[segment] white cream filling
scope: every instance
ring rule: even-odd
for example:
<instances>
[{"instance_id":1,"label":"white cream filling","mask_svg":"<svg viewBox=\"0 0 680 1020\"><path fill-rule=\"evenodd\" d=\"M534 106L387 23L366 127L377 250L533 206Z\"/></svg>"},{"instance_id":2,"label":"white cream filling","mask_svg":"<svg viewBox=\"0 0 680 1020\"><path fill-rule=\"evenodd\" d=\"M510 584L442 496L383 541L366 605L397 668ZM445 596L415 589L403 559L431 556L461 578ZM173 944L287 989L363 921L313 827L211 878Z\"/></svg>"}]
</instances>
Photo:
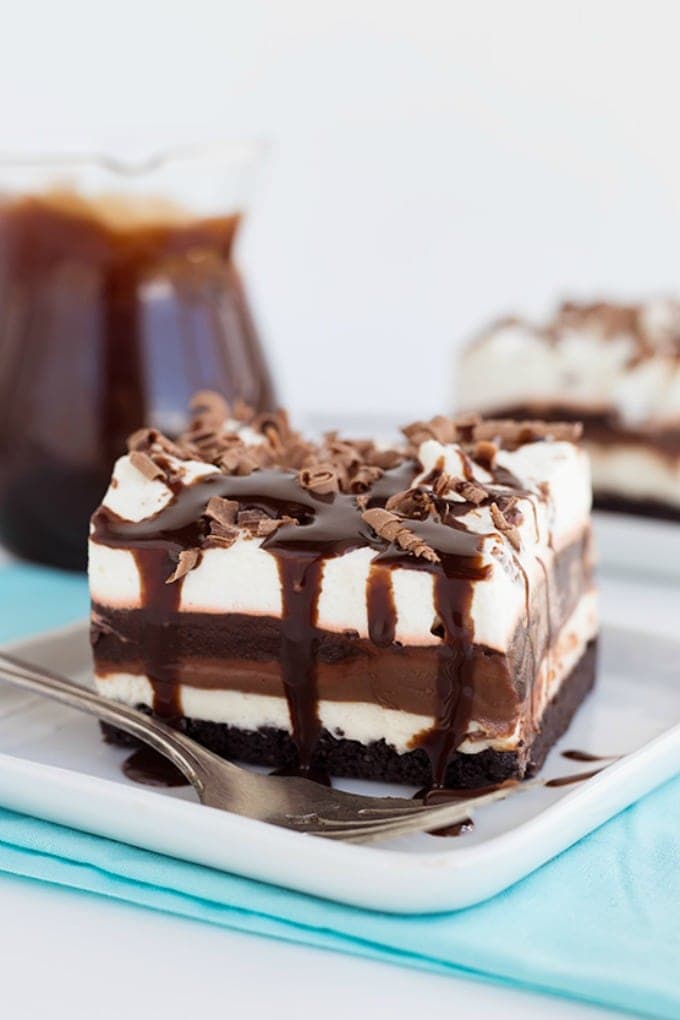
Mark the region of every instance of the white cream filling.
<instances>
[{"instance_id":1,"label":"white cream filling","mask_svg":"<svg viewBox=\"0 0 680 1020\"><path fill-rule=\"evenodd\" d=\"M434 726L434 717L395 710L364 702L343 702L320 700L318 710L322 726L330 732L366 744L383 739L401 754L412 748L415 737ZM246 730L270 727L292 732L286 698L233 691L197 688L182 683L179 692L182 713L190 718L228 724ZM539 671L535 702L540 713L557 692L563 680L573 669L588 643L597 633L598 622L596 597L593 590L584 594L571 617L562 628ZM98 690L107 697L130 704L153 705L153 689L146 675L118 672L95 678ZM522 720L518 720L515 730L509 735L487 739L479 722L473 721L469 728L470 737L460 745L460 750L473 754L489 747L498 750L510 750L516 747L523 733Z\"/></svg>"},{"instance_id":2,"label":"white cream filling","mask_svg":"<svg viewBox=\"0 0 680 1020\"><path fill-rule=\"evenodd\" d=\"M151 518L171 502L173 496L172 491L164 481L157 479L150 479L134 466L129 455L124 455L117 460L114 466L112 480L104 500L103 505L125 521L138 522ZM190 484L198 479L215 473L219 470L212 465L196 461L181 461L172 457L167 458L173 470L181 472L184 484Z\"/></svg>"},{"instance_id":3,"label":"white cream filling","mask_svg":"<svg viewBox=\"0 0 680 1020\"><path fill-rule=\"evenodd\" d=\"M616 411L622 421L631 427L647 424L666 425L680 422L680 359L661 344L655 353L638 360L637 339L627 334L607 338L592 329L565 328L555 337L528 323L511 323L495 328L472 344L458 359L456 381L457 407L483 412L515 405L560 405L584 412Z\"/></svg>"},{"instance_id":4,"label":"white cream filling","mask_svg":"<svg viewBox=\"0 0 680 1020\"><path fill-rule=\"evenodd\" d=\"M593 482L596 492L618 495L635 500L650 500L659 501L680 508L680 457L673 458L633 444L600 444L588 443L587 448L591 459Z\"/></svg>"}]
</instances>

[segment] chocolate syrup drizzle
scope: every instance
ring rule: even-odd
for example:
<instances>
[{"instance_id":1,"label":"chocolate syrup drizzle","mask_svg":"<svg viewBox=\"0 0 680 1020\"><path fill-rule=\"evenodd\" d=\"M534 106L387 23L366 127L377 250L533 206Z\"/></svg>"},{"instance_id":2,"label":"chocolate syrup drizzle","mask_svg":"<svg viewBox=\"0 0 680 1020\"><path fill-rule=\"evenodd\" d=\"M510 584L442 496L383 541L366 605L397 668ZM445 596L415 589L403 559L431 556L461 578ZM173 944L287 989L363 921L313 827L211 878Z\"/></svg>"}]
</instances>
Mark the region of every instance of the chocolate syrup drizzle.
<instances>
[{"instance_id":1,"label":"chocolate syrup drizzle","mask_svg":"<svg viewBox=\"0 0 680 1020\"><path fill-rule=\"evenodd\" d=\"M178 666L182 663L182 628L177 626L183 579L166 584L183 549L202 549L208 542L208 524L203 515L209 499L215 495L238 502L240 510L257 510L271 518L292 517L297 524L283 524L261 543L277 560L282 593L280 662L300 769L308 774L321 730L318 709L316 664L319 635L317 616L324 561L356 548L367 547L375 550L366 588L370 639L380 647L394 646L397 621L392 586L392 570L397 567L427 571L433 575L436 616L432 632L441 636L436 684L438 709L435 726L418 741L431 760L434 787L444 785L447 766L469 727L474 689L475 658L481 652L475 647L471 611L474 583L487 577L490 569L481 559L484 536L468 530L460 518L461 504L437 501L437 513L425 520L408 520L408 528L435 550L441 562L433 564L379 538L363 520L354 494L318 495L300 486L294 473L279 469L262 469L244 477L214 473L187 486L171 481L173 500L152 518L137 523L125 521L103 506L93 515L94 540L102 544L132 550L137 564L147 628L142 655L154 692L153 712L170 721L180 718ZM410 487L420 467L409 459L396 468L386 471L370 490L365 506L384 506L391 495ZM510 473L499 467L493 478L497 485L512 486L517 495L520 484Z\"/></svg>"},{"instance_id":2,"label":"chocolate syrup drizzle","mask_svg":"<svg viewBox=\"0 0 680 1020\"><path fill-rule=\"evenodd\" d=\"M604 766L584 772L557 777L546 781L545 786L550 788L570 785L584 781L593 777L598 774L603 770Z\"/></svg>"}]
</instances>

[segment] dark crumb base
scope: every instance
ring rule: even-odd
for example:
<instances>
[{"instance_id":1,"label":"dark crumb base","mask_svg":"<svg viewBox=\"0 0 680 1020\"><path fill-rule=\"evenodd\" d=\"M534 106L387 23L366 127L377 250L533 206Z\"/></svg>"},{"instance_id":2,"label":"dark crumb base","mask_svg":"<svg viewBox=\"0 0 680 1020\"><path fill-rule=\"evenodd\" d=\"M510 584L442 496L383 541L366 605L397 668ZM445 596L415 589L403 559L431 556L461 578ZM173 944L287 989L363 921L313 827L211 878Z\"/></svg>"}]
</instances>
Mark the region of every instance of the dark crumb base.
<instances>
[{"instance_id":1,"label":"dark crumb base","mask_svg":"<svg viewBox=\"0 0 680 1020\"><path fill-rule=\"evenodd\" d=\"M596 509L606 511L658 519L676 522L680 522L680 509L660 502L648 500L631 500L619 496L602 493L596 493L594 499L594 505Z\"/></svg>"},{"instance_id":2,"label":"dark crumb base","mask_svg":"<svg viewBox=\"0 0 680 1020\"><path fill-rule=\"evenodd\" d=\"M448 787L471 788L493 784L512 778L526 778L541 768L550 749L568 727L578 707L592 687L595 679L596 644L593 640L544 713L542 728L525 753L503 752L487 749L477 754L456 753L447 769L445 783ZM337 776L351 777L420 786L430 785L432 779L429 759L421 748L400 755L382 740L366 745L323 731L313 762L313 767ZM256 731L245 731L222 724L183 718L179 726L185 733L223 757L247 763L277 767L294 766L298 757L289 733L268 728ZM139 746L135 739L107 724L101 723L106 741L123 746Z\"/></svg>"}]
</instances>

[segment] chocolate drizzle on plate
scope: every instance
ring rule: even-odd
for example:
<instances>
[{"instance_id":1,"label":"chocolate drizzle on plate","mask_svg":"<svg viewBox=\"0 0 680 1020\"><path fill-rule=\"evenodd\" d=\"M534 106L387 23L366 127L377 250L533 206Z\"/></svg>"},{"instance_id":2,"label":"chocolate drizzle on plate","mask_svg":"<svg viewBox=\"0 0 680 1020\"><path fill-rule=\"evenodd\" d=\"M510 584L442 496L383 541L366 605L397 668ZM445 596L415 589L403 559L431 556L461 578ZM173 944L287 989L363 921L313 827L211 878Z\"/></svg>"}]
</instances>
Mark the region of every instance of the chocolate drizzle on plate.
<instances>
[{"instance_id":1,"label":"chocolate drizzle on plate","mask_svg":"<svg viewBox=\"0 0 680 1020\"><path fill-rule=\"evenodd\" d=\"M123 762L121 767L124 774L127 778L139 784L170 788L190 785L188 779L165 757L150 747L143 746L128 756Z\"/></svg>"},{"instance_id":2,"label":"chocolate drizzle on plate","mask_svg":"<svg viewBox=\"0 0 680 1020\"><path fill-rule=\"evenodd\" d=\"M605 766L581 773L567 775L558 777L545 781L545 786L551 788L556 787L560 787L577 783L587 780L595 776L601 772Z\"/></svg>"},{"instance_id":3,"label":"chocolate drizzle on plate","mask_svg":"<svg viewBox=\"0 0 680 1020\"><path fill-rule=\"evenodd\" d=\"M437 837L458 837L466 832L471 831L474 826L474 822L471 818L467 817L460 821L440 828L429 831L429 835Z\"/></svg>"},{"instance_id":4,"label":"chocolate drizzle on plate","mask_svg":"<svg viewBox=\"0 0 680 1020\"><path fill-rule=\"evenodd\" d=\"M561 756L569 760L586 763L604 761L611 761L617 759L620 755L597 755L590 752L575 749L571 750L561 751Z\"/></svg>"}]
</instances>

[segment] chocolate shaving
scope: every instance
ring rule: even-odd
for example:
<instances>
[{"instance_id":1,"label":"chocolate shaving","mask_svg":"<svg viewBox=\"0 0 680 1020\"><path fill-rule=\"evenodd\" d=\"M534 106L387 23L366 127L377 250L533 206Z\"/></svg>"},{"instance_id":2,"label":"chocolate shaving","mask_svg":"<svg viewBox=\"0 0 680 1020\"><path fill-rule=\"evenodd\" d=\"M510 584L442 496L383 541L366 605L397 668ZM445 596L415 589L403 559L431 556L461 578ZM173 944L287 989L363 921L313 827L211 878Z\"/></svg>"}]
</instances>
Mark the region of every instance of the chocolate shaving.
<instances>
[{"instance_id":1,"label":"chocolate shaving","mask_svg":"<svg viewBox=\"0 0 680 1020\"><path fill-rule=\"evenodd\" d=\"M318 495L325 495L338 492L340 488L338 472L334 465L329 463L323 463L303 468L298 474L299 485Z\"/></svg>"},{"instance_id":2,"label":"chocolate shaving","mask_svg":"<svg viewBox=\"0 0 680 1020\"><path fill-rule=\"evenodd\" d=\"M444 498L448 492L454 492L462 497L462 499L475 505L480 505L488 496L488 491L480 483L436 471L432 475L432 486L434 494L439 498Z\"/></svg>"},{"instance_id":3,"label":"chocolate shaving","mask_svg":"<svg viewBox=\"0 0 680 1020\"><path fill-rule=\"evenodd\" d=\"M328 459L335 464L341 464L345 469L349 470L357 467L362 463L363 458L356 444L347 441L341 440L336 437L336 433L328 433L325 437L324 452L328 455Z\"/></svg>"},{"instance_id":4,"label":"chocolate shaving","mask_svg":"<svg viewBox=\"0 0 680 1020\"><path fill-rule=\"evenodd\" d=\"M457 443L472 449L468 450L475 459L492 466L499 446L508 449L515 449L524 444L547 439L551 440L577 442L582 433L581 423L569 423L534 421L515 421L510 419L484 420L477 415L471 414L452 419L436 416L428 422L419 421L407 426L402 430L410 442L412 454L425 440L434 439L443 444Z\"/></svg>"},{"instance_id":5,"label":"chocolate shaving","mask_svg":"<svg viewBox=\"0 0 680 1020\"><path fill-rule=\"evenodd\" d=\"M158 433L155 429L147 428L140 428L132 433L127 440L127 448L129 452L138 451L146 451L150 449Z\"/></svg>"},{"instance_id":6,"label":"chocolate shaving","mask_svg":"<svg viewBox=\"0 0 680 1020\"><path fill-rule=\"evenodd\" d=\"M493 468L498 451L498 447L492 442L488 440L479 440L473 445L472 456L475 461L489 470Z\"/></svg>"},{"instance_id":7,"label":"chocolate shaving","mask_svg":"<svg viewBox=\"0 0 680 1020\"><path fill-rule=\"evenodd\" d=\"M390 497L386 502L385 509L399 514L410 519L425 520L434 509L434 502L431 494L427 489L411 488L397 493Z\"/></svg>"},{"instance_id":8,"label":"chocolate shaving","mask_svg":"<svg viewBox=\"0 0 680 1020\"><path fill-rule=\"evenodd\" d=\"M178 459L191 459L196 453L189 444L173 441L157 430L152 428L143 428L134 432L127 440L127 447L129 452L139 451L151 454L165 453Z\"/></svg>"},{"instance_id":9,"label":"chocolate shaving","mask_svg":"<svg viewBox=\"0 0 680 1020\"><path fill-rule=\"evenodd\" d=\"M458 479L454 486L455 491L467 501L479 506L488 496L488 491L479 483L463 479Z\"/></svg>"},{"instance_id":10,"label":"chocolate shaving","mask_svg":"<svg viewBox=\"0 0 680 1020\"><path fill-rule=\"evenodd\" d=\"M358 467L353 473L349 485L349 490L354 493L361 492L368 490L384 473L383 469L378 467L364 464Z\"/></svg>"},{"instance_id":11,"label":"chocolate shaving","mask_svg":"<svg viewBox=\"0 0 680 1020\"><path fill-rule=\"evenodd\" d=\"M208 449L220 445L224 438L218 433L214 427L206 424L193 429L189 432L190 440L199 450Z\"/></svg>"},{"instance_id":12,"label":"chocolate shaving","mask_svg":"<svg viewBox=\"0 0 680 1020\"><path fill-rule=\"evenodd\" d=\"M266 438L272 449L278 455L284 451L288 440L291 435L291 430L286 412L280 409L275 412L260 413L252 420L252 427L261 433Z\"/></svg>"},{"instance_id":13,"label":"chocolate shaving","mask_svg":"<svg viewBox=\"0 0 680 1020\"><path fill-rule=\"evenodd\" d=\"M402 518L383 508L372 508L363 511L362 518L381 538L394 543L404 550L417 557L425 559L433 563L439 562L439 556L430 546L406 527Z\"/></svg>"},{"instance_id":14,"label":"chocolate shaving","mask_svg":"<svg viewBox=\"0 0 680 1020\"><path fill-rule=\"evenodd\" d=\"M229 405L220 393L209 390L203 390L197 392L190 401L189 407L199 420L210 422L215 426L220 426L230 417Z\"/></svg>"},{"instance_id":15,"label":"chocolate shaving","mask_svg":"<svg viewBox=\"0 0 680 1020\"><path fill-rule=\"evenodd\" d=\"M248 424L253 421L256 413L254 408L249 405L241 398L237 398L233 405L232 411L233 417L236 421L244 424Z\"/></svg>"},{"instance_id":16,"label":"chocolate shaving","mask_svg":"<svg viewBox=\"0 0 680 1020\"><path fill-rule=\"evenodd\" d=\"M231 525L223 525L215 521L211 521L209 534L204 541L204 545L224 548L228 548L232 546L238 538L240 533L238 527Z\"/></svg>"},{"instance_id":17,"label":"chocolate shaving","mask_svg":"<svg viewBox=\"0 0 680 1020\"><path fill-rule=\"evenodd\" d=\"M165 477L163 470L148 454L138 450L132 450L129 455L132 466L148 479L152 481Z\"/></svg>"},{"instance_id":18,"label":"chocolate shaving","mask_svg":"<svg viewBox=\"0 0 680 1020\"><path fill-rule=\"evenodd\" d=\"M456 427L452 420L440 415L428 421L417 421L406 426L402 430L407 439L414 445L418 446L429 439L433 439L443 444L455 443L458 435Z\"/></svg>"},{"instance_id":19,"label":"chocolate shaving","mask_svg":"<svg viewBox=\"0 0 680 1020\"><path fill-rule=\"evenodd\" d=\"M230 526L235 524L239 507L238 502L217 496L214 496L209 499L205 510L205 514L211 521L226 527Z\"/></svg>"},{"instance_id":20,"label":"chocolate shaving","mask_svg":"<svg viewBox=\"0 0 680 1020\"><path fill-rule=\"evenodd\" d=\"M265 519L269 519L265 513L258 509L252 508L239 511L237 515L237 523L239 527L250 531L256 533L260 522Z\"/></svg>"},{"instance_id":21,"label":"chocolate shaving","mask_svg":"<svg viewBox=\"0 0 680 1020\"><path fill-rule=\"evenodd\" d=\"M227 474L242 476L247 476L257 469L258 464L251 451L247 450L245 446L240 444L231 448L226 448L224 452L219 454L215 463L219 467Z\"/></svg>"},{"instance_id":22,"label":"chocolate shaving","mask_svg":"<svg viewBox=\"0 0 680 1020\"><path fill-rule=\"evenodd\" d=\"M284 516L276 519L264 517L258 521L256 529L257 536L262 537L266 537L284 525L297 525L299 521L288 516Z\"/></svg>"},{"instance_id":23,"label":"chocolate shaving","mask_svg":"<svg viewBox=\"0 0 680 1020\"><path fill-rule=\"evenodd\" d=\"M182 550L179 554L178 561L174 571L166 580L166 584L172 583L180 579L190 572L198 563L200 559L200 553L198 549L191 548L191 549Z\"/></svg>"},{"instance_id":24,"label":"chocolate shaving","mask_svg":"<svg viewBox=\"0 0 680 1020\"><path fill-rule=\"evenodd\" d=\"M496 528L508 539L515 550L519 551L521 545L519 533L518 529L508 521L496 503L492 502L490 506L491 517Z\"/></svg>"},{"instance_id":25,"label":"chocolate shaving","mask_svg":"<svg viewBox=\"0 0 680 1020\"><path fill-rule=\"evenodd\" d=\"M386 470L393 468L401 464L405 458L404 454L396 450L392 449L381 450L379 449L373 449L368 451L367 458L369 464Z\"/></svg>"},{"instance_id":26,"label":"chocolate shaving","mask_svg":"<svg viewBox=\"0 0 680 1020\"><path fill-rule=\"evenodd\" d=\"M478 424L481 420L480 416L474 413L468 413L457 416L453 421L458 441L468 443L472 442L475 429Z\"/></svg>"}]
</instances>

